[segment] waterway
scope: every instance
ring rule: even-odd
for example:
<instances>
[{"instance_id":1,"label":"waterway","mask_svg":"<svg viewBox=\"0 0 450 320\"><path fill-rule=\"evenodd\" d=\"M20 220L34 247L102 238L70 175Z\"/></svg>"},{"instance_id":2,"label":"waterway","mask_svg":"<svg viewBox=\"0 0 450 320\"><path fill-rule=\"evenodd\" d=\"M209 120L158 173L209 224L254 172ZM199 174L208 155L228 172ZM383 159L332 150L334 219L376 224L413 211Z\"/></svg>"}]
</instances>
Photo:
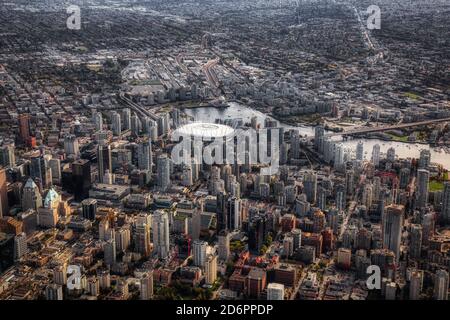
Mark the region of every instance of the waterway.
<instances>
[{"instance_id":1,"label":"waterway","mask_svg":"<svg viewBox=\"0 0 450 320\"><path fill-rule=\"evenodd\" d=\"M359 140L364 142L364 153L367 160L371 159L372 149L375 144L379 144L381 153L386 154L387 150L392 147L396 150L396 155L400 158L418 158L422 149L430 150L432 162L440 164L445 168L450 170L450 154L443 151L439 152L432 148L428 144L414 143L407 143L391 141L387 141L376 139L350 139L342 142L347 148L354 151ZM271 117L263 113L240 104L231 101L228 108L221 109L208 107L191 109L185 109L185 113L193 118L197 121L214 123L217 119L224 120L241 119L245 123L249 123L252 117L257 117L258 123L263 124L265 119ZM292 126L278 122L279 124L287 129L297 129L302 136L314 136L314 126ZM335 139L341 139L339 137Z\"/></svg>"}]
</instances>

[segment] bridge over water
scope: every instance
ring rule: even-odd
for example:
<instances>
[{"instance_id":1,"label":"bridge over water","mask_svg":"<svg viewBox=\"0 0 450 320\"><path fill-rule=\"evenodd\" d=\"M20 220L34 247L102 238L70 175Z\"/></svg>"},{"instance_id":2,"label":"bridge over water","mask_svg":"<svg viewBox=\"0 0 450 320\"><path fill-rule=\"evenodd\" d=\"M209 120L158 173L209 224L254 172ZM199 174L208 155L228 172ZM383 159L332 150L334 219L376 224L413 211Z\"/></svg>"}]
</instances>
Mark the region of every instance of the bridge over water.
<instances>
[{"instance_id":1,"label":"bridge over water","mask_svg":"<svg viewBox=\"0 0 450 320\"><path fill-rule=\"evenodd\" d=\"M356 129L352 129L347 131L328 133L324 135L327 137L338 136L348 136L352 135L386 131L406 128L410 127L417 126L429 125L442 122L450 122L450 118L449 117L445 118L435 119L417 122L407 123L403 123L395 125L388 126L370 127L361 127Z\"/></svg>"}]
</instances>

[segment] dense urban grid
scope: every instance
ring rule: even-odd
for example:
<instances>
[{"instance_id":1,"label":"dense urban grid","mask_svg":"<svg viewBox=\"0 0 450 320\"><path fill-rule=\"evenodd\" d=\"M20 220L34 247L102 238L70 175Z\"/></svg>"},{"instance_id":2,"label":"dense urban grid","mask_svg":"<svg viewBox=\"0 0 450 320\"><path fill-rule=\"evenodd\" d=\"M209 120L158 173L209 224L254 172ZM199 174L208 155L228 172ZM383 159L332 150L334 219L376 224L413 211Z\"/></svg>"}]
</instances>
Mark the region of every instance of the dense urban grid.
<instances>
[{"instance_id":1,"label":"dense urban grid","mask_svg":"<svg viewBox=\"0 0 450 320\"><path fill-rule=\"evenodd\" d=\"M450 1L444 0L73 0L0 0L0 299L19 300L257 299L262 300L448 300L450 257L450 24ZM205 140L199 152L206 153L216 140L231 145L243 134L256 134L254 143L247 137L231 151L244 148L243 162L207 163L183 149L182 155L191 154L182 164L173 160L173 150L179 146L176 136ZM367 8L373 4L381 9L381 28L367 29ZM251 157L251 149L266 150L278 165L269 175L261 156ZM80 7L80 28L70 28L68 6ZM379 286L369 286L373 268L380 270Z\"/></svg>"}]
</instances>

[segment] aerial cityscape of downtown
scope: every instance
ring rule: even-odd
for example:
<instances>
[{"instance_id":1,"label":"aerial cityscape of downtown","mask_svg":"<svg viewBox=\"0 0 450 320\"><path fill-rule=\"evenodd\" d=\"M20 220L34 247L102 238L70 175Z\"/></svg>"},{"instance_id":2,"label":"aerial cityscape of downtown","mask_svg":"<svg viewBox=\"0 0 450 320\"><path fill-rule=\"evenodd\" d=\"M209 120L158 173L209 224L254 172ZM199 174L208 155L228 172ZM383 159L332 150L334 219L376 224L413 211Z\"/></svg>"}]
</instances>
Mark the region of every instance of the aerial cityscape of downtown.
<instances>
[{"instance_id":1,"label":"aerial cityscape of downtown","mask_svg":"<svg viewBox=\"0 0 450 320\"><path fill-rule=\"evenodd\" d=\"M263 302L281 300L449 300L450 242L450 0L0 0L0 300L206 300Z\"/></svg>"}]
</instances>

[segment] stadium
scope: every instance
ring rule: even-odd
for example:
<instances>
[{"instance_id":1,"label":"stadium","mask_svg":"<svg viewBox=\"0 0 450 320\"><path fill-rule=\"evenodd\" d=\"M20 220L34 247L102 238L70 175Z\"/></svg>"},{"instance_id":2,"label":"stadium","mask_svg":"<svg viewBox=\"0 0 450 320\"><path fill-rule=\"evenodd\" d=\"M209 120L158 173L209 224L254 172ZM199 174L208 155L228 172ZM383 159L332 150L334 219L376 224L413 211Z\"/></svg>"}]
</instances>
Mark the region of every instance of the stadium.
<instances>
[{"instance_id":1,"label":"stadium","mask_svg":"<svg viewBox=\"0 0 450 320\"><path fill-rule=\"evenodd\" d=\"M229 126L221 124L210 123L198 122L188 124L184 125L174 131L173 137L191 137L191 139L198 138L208 140L214 138L214 139L223 138L227 140L234 137L234 129Z\"/></svg>"}]
</instances>

